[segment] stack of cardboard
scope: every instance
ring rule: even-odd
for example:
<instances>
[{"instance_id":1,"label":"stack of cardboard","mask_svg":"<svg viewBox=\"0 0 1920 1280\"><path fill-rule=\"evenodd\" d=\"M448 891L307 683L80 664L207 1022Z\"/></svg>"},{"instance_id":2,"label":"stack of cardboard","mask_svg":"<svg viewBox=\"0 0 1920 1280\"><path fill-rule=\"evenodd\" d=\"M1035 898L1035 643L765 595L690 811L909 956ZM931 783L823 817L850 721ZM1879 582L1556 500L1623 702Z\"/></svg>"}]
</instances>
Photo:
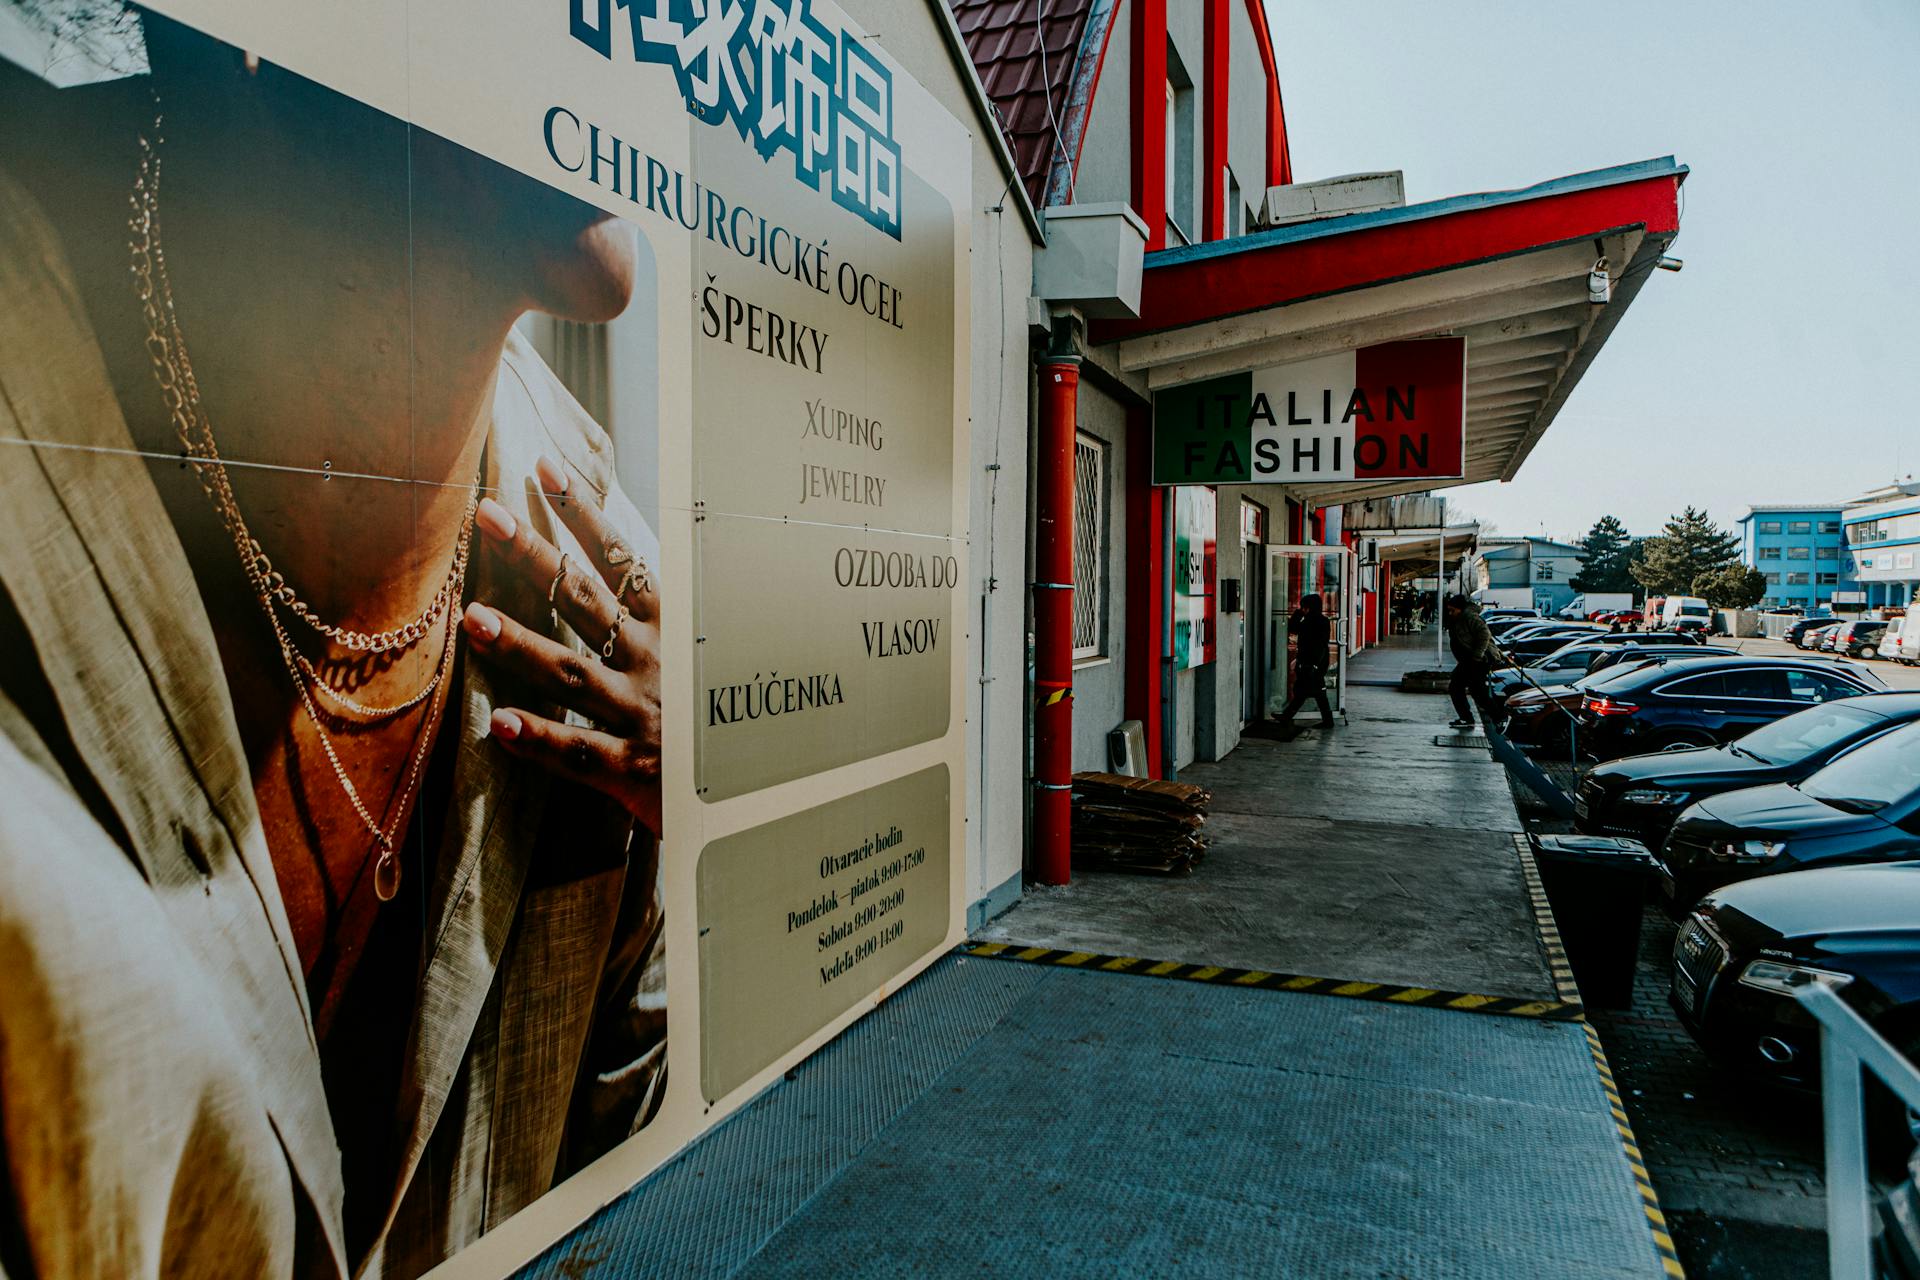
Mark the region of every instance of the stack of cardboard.
<instances>
[{"instance_id":1,"label":"stack of cardboard","mask_svg":"<svg viewBox=\"0 0 1920 1280\"><path fill-rule=\"evenodd\" d=\"M1162 874L1189 873L1205 852L1207 841L1202 833L1212 793L1197 785L1094 772L1074 774L1072 824L1074 868Z\"/></svg>"}]
</instances>

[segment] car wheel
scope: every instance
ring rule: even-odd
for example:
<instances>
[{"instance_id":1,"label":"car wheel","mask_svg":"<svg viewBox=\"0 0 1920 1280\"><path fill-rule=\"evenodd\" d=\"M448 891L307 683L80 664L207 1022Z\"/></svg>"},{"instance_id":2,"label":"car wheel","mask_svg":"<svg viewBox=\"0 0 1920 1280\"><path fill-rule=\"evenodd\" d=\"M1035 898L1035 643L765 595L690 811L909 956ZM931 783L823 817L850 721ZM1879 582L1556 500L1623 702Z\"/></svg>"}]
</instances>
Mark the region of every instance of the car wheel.
<instances>
[{"instance_id":1,"label":"car wheel","mask_svg":"<svg viewBox=\"0 0 1920 1280\"><path fill-rule=\"evenodd\" d=\"M1879 657L1879 652L1876 646L1870 644L1859 648L1857 656L1864 658L1871 659Z\"/></svg>"}]
</instances>

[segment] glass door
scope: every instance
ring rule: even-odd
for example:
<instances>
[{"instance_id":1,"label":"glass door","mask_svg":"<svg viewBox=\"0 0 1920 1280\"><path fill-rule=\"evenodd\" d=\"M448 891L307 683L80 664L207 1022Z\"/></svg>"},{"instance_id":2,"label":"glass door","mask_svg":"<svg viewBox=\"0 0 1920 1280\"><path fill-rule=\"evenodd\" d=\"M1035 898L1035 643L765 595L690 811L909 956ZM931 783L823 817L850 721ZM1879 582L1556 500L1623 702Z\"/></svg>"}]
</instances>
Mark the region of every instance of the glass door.
<instances>
[{"instance_id":1,"label":"glass door","mask_svg":"<svg viewBox=\"0 0 1920 1280\"><path fill-rule=\"evenodd\" d=\"M1320 672L1334 714L1345 714L1346 665L1354 628L1354 558L1352 550L1343 546L1282 546L1267 546L1267 713L1280 714L1294 694L1298 671ZM1300 664L1298 650L1307 610L1302 601L1315 594L1328 624L1326 631L1328 650L1319 664Z\"/></svg>"}]
</instances>

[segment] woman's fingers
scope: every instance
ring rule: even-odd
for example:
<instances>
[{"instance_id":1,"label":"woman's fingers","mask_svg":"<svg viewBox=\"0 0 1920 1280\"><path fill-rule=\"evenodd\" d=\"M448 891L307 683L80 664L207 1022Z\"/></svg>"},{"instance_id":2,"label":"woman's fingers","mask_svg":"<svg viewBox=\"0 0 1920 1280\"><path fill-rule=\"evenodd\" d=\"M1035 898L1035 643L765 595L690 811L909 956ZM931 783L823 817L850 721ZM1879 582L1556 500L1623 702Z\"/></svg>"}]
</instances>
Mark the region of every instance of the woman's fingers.
<instances>
[{"instance_id":1,"label":"woman's fingers","mask_svg":"<svg viewBox=\"0 0 1920 1280\"><path fill-rule=\"evenodd\" d=\"M653 569L613 527L594 503L571 496L571 479L561 466L542 456L536 463L536 472L550 506L593 560L593 567L608 590L617 593L632 615L646 622L658 619L658 586Z\"/></svg>"},{"instance_id":2,"label":"woman's fingers","mask_svg":"<svg viewBox=\"0 0 1920 1280\"><path fill-rule=\"evenodd\" d=\"M507 566L538 588L573 629L598 650L611 634L619 617L611 591L590 568L569 555L562 566L562 555L554 545L490 497L479 504L475 521Z\"/></svg>"},{"instance_id":3,"label":"woman's fingers","mask_svg":"<svg viewBox=\"0 0 1920 1280\"><path fill-rule=\"evenodd\" d=\"M587 656L527 628L504 613L477 601L468 606L461 624L476 652L525 679L543 698L577 712L614 730L629 731L636 727L640 709L627 704L608 669Z\"/></svg>"},{"instance_id":4,"label":"woman's fingers","mask_svg":"<svg viewBox=\"0 0 1920 1280\"><path fill-rule=\"evenodd\" d=\"M490 734L510 752L562 776L605 793L624 805L640 823L657 835L661 828L660 814L659 759L657 751L644 748L640 742L598 730L568 725L520 709L496 708L490 719Z\"/></svg>"}]
</instances>

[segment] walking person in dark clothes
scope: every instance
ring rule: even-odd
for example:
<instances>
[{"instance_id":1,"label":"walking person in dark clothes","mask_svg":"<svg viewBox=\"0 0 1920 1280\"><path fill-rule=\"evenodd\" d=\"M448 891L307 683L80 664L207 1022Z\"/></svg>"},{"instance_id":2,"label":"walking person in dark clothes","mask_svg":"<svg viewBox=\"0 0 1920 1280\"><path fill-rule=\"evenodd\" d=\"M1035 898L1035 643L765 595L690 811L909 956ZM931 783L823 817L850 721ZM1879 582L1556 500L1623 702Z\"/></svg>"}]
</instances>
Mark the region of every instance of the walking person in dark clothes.
<instances>
[{"instance_id":1,"label":"walking person in dark clothes","mask_svg":"<svg viewBox=\"0 0 1920 1280\"><path fill-rule=\"evenodd\" d=\"M1456 661L1449 683L1448 691L1457 713L1450 726L1457 729L1472 728L1475 724L1469 705L1469 696L1480 706L1483 719L1491 725L1496 725L1501 716L1493 705L1487 684L1487 676L1499 658L1490 631L1482 618L1479 605L1463 594L1454 594L1447 599L1445 610L1445 621L1451 649Z\"/></svg>"},{"instance_id":2,"label":"walking person in dark clothes","mask_svg":"<svg viewBox=\"0 0 1920 1280\"><path fill-rule=\"evenodd\" d=\"M1319 593L1310 593L1303 597L1290 618L1290 632L1296 643L1293 673L1292 696L1277 719L1281 725L1290 725L1295 715L1310 697L1316 702L1321 714L1320 727L1332 727L1334 723L1325 688L1325 678L1329 661L1330 643L1330 627Z\"/></svg>"}]
</instances>

